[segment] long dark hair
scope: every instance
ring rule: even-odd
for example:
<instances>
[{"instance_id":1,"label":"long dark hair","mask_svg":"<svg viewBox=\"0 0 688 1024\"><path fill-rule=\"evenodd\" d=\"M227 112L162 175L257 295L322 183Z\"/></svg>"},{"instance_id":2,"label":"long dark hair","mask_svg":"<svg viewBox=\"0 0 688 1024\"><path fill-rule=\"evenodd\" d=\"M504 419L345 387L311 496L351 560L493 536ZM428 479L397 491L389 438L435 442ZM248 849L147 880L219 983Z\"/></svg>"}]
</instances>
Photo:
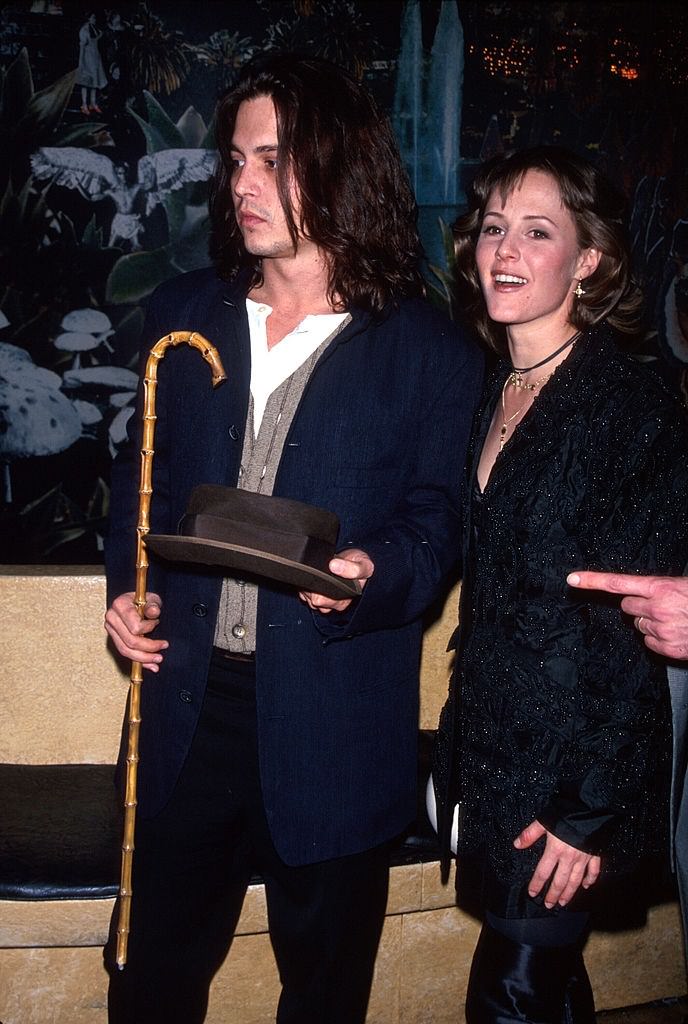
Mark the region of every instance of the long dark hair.
<instances>
[{"instance_id":1,"label":"long dark hair","mask_svg":"<svg viewBox=\"0 0 688 1024\"><path fill-rule=\"evenodd\" d=\"M288 158L277 160L277 191L294 245L300 233L316 243L327 255L329 262L328 300L339 308L359 307L377 314L393 298L422 293L423 287L419 266L421 250L416 225L416 204L389 124L378 110L369 94L345 71L323 60L281 55L252 62L237 86L220 101L216 114L216 130L220 161L210 189L211 253L220 277L230 280L242 265L251 268L253 287L262 281L261 259L246 252L233 210L231 146L237 112L242 101L268 95L275 105L279 151ZM289 199L290 175L296 183L302 213L295 223Z\"/></svg>"},{"instance_id":2,"label":"long dark hair","mask_svg":"<svg viewBox=\"0 0 688 1024\"><path fill-rule=\"evenodd\" d=\"M570 317L573 327L584 330L603 319L622 332L632 334L639 330L642 297L632 277L630 250L627 238L626 202L621 192L592 164L562 147L543 146L524 150L486 164L478 173L472 185L469 210L453 225L459 303L479 335L494 349L503 352L506 338L504 325L494 323L488 316L476 269L475 250L486 206L491 194L496 190L503 201L520 184L528 171L537 170L550 175L558 186L563 204L573 216L580 249L594 247L602 254L597 268L584 282L584 295L576 299Z\"/></svg>"}]
</instances>

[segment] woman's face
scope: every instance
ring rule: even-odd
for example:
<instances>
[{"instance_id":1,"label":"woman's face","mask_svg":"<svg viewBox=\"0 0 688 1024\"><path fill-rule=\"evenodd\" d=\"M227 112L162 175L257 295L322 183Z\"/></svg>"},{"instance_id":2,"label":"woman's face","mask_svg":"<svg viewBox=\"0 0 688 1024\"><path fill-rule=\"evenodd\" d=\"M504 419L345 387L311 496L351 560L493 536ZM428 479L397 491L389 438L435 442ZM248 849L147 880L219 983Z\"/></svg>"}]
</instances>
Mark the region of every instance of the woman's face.
<instances>
[{"instance_id":1,"label":"woman's face","mask_svg":"<svg viewBox=\"0 0 688 1024\"><path fill-rule=\"evenodd\" d=\"M563 204L558 186L554 178L542 171L529 170L520 184L508 194L504 203L498 191L492 192L487 204L476 249L476 259L479 277L489 316L493 321L511 326L528 324L545 330L555 341L557 332L570 327L570 313L578 280L591 275L600 259L595 249L580 250L573 216Z\"/></svg>"}]
</instances>

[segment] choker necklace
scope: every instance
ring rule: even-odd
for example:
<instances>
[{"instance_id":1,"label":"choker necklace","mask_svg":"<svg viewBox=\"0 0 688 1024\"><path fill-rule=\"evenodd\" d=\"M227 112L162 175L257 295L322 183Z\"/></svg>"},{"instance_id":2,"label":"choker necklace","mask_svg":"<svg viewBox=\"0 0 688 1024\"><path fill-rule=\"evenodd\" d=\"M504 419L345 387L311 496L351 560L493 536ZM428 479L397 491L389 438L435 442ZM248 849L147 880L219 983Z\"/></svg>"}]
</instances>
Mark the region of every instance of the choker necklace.
<instances>
[{"instance_id":1,"label":"choker necklace","mask_svg":"<svg viewBox=\"0 0 688 1024\"><path fill-rule=\"evenodd\" d=\"M505 385L511 385L520 389L535 390L543 380L536 381L532 385L523 379L523 375L541 367L549 362L576 342L582 332L578 331L562 345L544 359L530 367L522 368L513 367L506 380Z\"/></svg>"}]
</instances>

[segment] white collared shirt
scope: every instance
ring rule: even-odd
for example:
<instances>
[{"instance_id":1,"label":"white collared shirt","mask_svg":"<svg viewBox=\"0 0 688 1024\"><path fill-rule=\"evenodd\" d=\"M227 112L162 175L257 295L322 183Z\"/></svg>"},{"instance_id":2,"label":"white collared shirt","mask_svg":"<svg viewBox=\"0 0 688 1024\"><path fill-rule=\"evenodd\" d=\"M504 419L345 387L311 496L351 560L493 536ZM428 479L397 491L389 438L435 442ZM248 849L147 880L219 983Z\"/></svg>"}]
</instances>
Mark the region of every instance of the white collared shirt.
<instances>
[{"instance_id":1,"label":"white collared shirt","mask_svg":"<svg viewBox=\"0 0 688 1024\"><path fill-rule=\"evenodd\" d=\"M283 337L273 348L268 350L266 322L273 308L268 305L246 298L251 348L251 368L250 389L253 400L254 434L257 438L269 395L277 388L309 357L349 314L345 313L317 314L308 315L288 334Z\"/></svg>"}]
</instances>

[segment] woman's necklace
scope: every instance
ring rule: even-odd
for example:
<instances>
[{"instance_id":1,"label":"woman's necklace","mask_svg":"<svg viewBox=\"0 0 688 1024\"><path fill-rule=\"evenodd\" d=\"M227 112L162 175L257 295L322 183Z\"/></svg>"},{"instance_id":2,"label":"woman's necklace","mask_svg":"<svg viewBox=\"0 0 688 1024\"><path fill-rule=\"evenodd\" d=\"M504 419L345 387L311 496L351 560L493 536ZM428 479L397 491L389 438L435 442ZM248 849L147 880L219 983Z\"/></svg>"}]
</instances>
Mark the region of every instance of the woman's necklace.
<instances>
[{"instance_id":1,"label":"woman's necklace","mask_svg":"<svg viewBox=\"0 0 688 1024\"><path fill-rule=\"evenodd\" d=\"M543 378L531 384L523 379L523 375L528 373L545 365L566 350L569 346L573 345L580 336L581 331L578 331L562 345L544 359L530 367L522 368L512 367L511 372L507 378L505 385L511 385L517 388L531 391L536 389L546 378Z\"/></svg>"},{"instance_id":2,"label":"woman's necklace","mask_svg":"<svg viewBox=\"0 0 688 1024\"><path fill-rule=\"evenodd\" d=\"M506 380L503 386L501 394L502 422L499 434L499 450L502 451L507 440L508 428L511 423L521 414L532 401L534 397L527 393L525 400L517 409L513 414L507 418L505 404L505 392L508 385L513 383L511 374ZM516 387L523 387L529 392L534 392L546 382L552 376L554 371L552 371L532 383L515 384Z\"/></svg>"}]
</instances>

